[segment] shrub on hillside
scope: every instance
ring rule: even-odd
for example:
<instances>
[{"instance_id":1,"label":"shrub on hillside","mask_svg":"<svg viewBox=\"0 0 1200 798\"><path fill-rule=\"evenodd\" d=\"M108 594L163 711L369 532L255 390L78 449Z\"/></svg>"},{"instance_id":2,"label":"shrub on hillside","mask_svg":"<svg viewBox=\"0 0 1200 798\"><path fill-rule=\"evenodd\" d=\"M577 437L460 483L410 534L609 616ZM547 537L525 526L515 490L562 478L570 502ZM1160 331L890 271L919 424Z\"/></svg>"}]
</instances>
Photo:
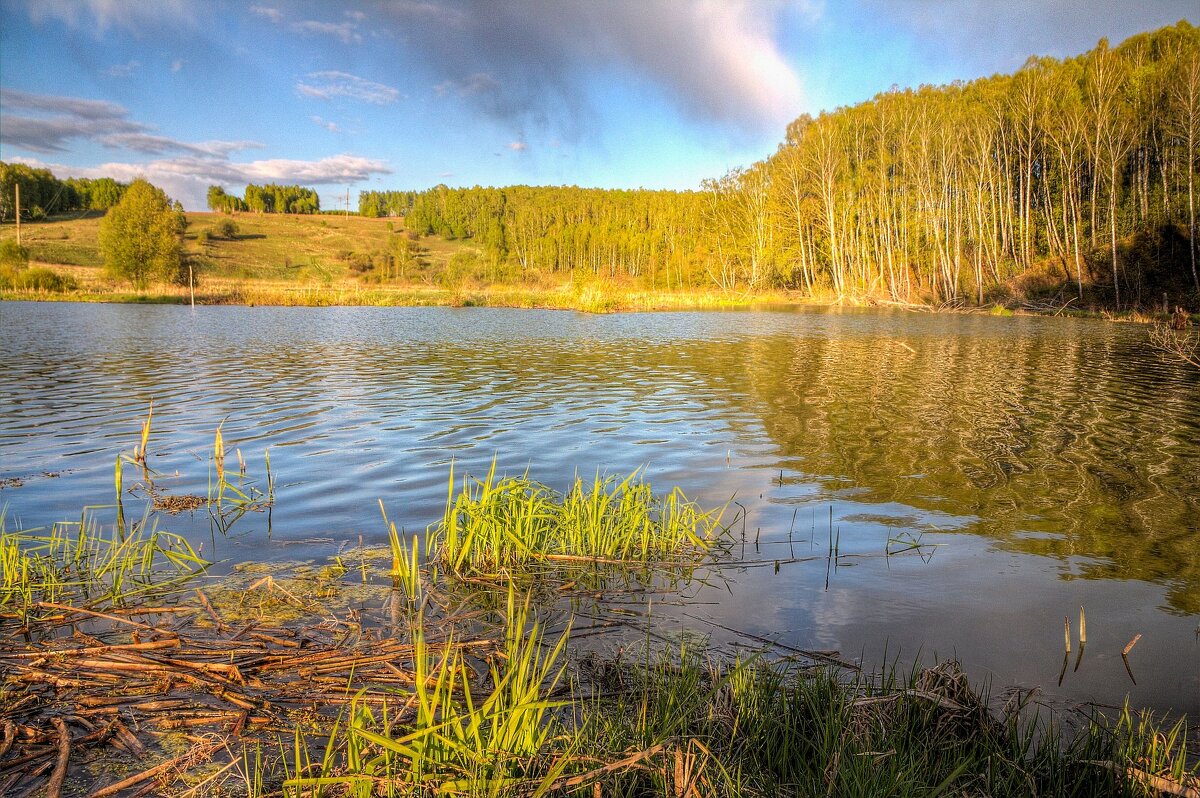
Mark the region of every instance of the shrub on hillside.
<instances>
[{"instance_id":1,"label":"shrub on hillside","mask_svg":"<svg viewBox=\"0 0 1200 798\"><path fill-rule=\"evenodd\" d=\"M77 285L72 278L59 274L45 267L33 267L25 270L17 274L12 287L21 290L49 292L57 293L75 289Z\"/></svg>"},{"instance_id":2,"label":"shrub on hillside","mask_svg":"<svg viewBox=\"0 0 1200 798\"><path fill-rule=\"evenodd\" d=\"M11 239L6 239L0 242L0 266L11 267L18 269L22 269L28 264L29 256L28 249L17 244L15 240Z\"/></svg>"}]
</instances>

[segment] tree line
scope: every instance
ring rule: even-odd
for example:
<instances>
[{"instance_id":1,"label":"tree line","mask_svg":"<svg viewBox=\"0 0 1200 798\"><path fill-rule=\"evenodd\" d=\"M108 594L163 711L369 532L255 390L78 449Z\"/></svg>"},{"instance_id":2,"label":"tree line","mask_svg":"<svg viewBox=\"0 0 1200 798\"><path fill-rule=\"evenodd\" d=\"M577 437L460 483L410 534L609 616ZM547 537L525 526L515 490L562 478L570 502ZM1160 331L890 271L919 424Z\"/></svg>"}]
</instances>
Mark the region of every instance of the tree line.
<instances>
[{"instance_id":1,"label":"tree line","mask_svg":"<svg viewBox=\"0 0 1200 798\"><path fill-rule=\"evenodd\" d=\"M128 185L106 177L94 179L80 178L58 179L47 169L34 168L25 164L0 162L0 219L6 221L14 219L16 208L16 186L20 187L21 218L36 220L50 215L91 210L107 210L119 202Z\"/></svg>"},{"instance_id":2,"label":"tree line","mask_svg":"<svg viewBox=\"0 0 1200 798\"><path fill-rule=\"evenodd\" d=\"M631 277L659 287L687 287L705 283L705 257L701 249L701 221L704 199L700 193L657 190L614 190L565 187L450 188L443 185L421 192L372 192L360 195L360 213L366 214L386 207L392 214L404 216L405 227L422 235L438 235L444 238L469 240L479 246L488 264L507 263L521 269L553 274L584 272L611 277Z\"/></svg>"},{"instance_id":3,"label":"tree line","mask_svg":"<svg viewBox=\"0 0 1200 798\"><path fill-rule=\"evenodd\" d=\"M207 205L210 210L220 212L250 211L261 213L315 214L320 212L319 195L315 189L296 185L284 185L268 184L264 185L248 184L242 198L226 193L222 186L214 185L209 186L207 192Z\"/></svg>"},{"instance_id":4,"label":"tree line","mask_svg":"<svg viewBox=\"0 0 1200 798\"><path fill-rule=\"evenodd\" d=\"M889 90L865 102L793 121L777 151L763 161L704 182L700 192L616 191L568 187L452 188L360 193L360 214L402 216L412 230L476 242L489 258L553 273L583 269L645 279L657 285L715 285L725 289L783 287L822 295L883 297L899 301L985 301L1002 298L1012 283L1037 273L1113 304L1158 300L1160 290L1198 296L1196 177L1200 150L1200 30L1183 20L1177 25L1132 37L1115 48L1103 40L1089 53L1066 59L1032 57L1018 72L948 85Z\"/></svg>"}]
</instances>

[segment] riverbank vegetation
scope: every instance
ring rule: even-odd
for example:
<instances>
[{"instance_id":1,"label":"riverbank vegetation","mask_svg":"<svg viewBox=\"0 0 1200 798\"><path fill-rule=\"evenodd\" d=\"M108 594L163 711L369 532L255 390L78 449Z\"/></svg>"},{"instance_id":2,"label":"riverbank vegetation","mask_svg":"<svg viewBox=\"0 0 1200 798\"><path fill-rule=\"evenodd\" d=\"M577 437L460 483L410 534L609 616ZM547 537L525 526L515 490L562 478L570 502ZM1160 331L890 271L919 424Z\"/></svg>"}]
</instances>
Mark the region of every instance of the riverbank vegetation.
<instances>
[{"instance_id":1,"label":"riverbank vegetation","mask_svg":"<svg viewBox=\"0 0 1200 798\"><path fill-rule=\"evenodd\" d=\"M101 525L96 507L79 525L60 525L46 535L0 523L5 583L0 595L1 714L0 789L17 794L165 795L312 796L423 795L907 795L980 793L997 796L1194 795L1199 757L1185 719L1156 718L1133 710L1065 712L1040 706L1035 691L1007 691L1002 702L970 683L953 662L902 670L895 662L871 672L834 654L773 645L718 654L699 633L671 638L655 630L651 616L706 562L730 556L719 544L734 532L675 491L657 492L636 476L578 481L563 494L521 477L451 478L443 517L425 530L426 547L384 518L388 545L342 544L318 562L242 563L221 575L180 537L156 530L180 512L210 514L220 535L231 531L227 506L275 500L268 459L264 490L256 491L241 457L236 472L226 461L227 442L218 431L209 460L208 495L172 498L144 462L152 433L147 419L137 448L116 460L117 509L137 495L151 500L139 522ZM512 557L489 544L505 540Z\"/></svg>"}]
</instances>

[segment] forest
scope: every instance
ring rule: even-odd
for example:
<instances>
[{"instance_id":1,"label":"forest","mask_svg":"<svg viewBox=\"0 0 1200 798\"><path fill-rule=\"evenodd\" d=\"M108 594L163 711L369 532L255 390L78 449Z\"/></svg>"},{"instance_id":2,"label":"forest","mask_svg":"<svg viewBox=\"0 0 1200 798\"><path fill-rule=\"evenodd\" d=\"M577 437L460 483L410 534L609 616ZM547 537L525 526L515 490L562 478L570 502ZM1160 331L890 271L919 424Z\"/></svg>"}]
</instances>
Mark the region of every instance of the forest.
<instances>
[{"instance_id":1,"label":"forest","mask_svg":"<svg viewBox=\"0 0 1200 798\"><path fill-rule=\"evenodd\" d=\"M297 185L279 185L271 183L264 185L248 184L242 198L226 193L222 187L215 185L209 186L207 192L207 204L210 210L231 213L237 211L250 211L260 213L314 214L320 211L319 193L314 189Z\"/></svg>"},{"instance_id":2,"label":"forest","mask_svg":"<svg viewBox=\"0 0 1200 798\"><path fill-rule=\"evenodd\" d=\"M107 177L94 179L80 178L58 179L47 169L34 168L25 164L0 162L0 220L8 221L14 219L16 189L19 185L23 218L36 221L54 214L88 210L105 211L118 203L129 184L119 182Z\"/></svg>"},{"instance_id":3,"label":"forest","mask_svg":"<svg viewBox=\"0 0 1200 798\"><path fill-rule=\"evenodd\" d=\"M1172 301L1200 307L1200 281L1196 261L1196 176L1200 151L1200 30L1185 22L1133 37L1113 48L1103 40L1091 51L1073 58L1032 57L1018 72L947 85L891 89L863 103L793 120L776 152L762 161L706 181L697 192L603 190L571 187L435 188L426 191L362 192L360 214L403 216L411 230L475 242L491 261L560 274L582 269L664 288L709 285L725 290L781 287L826 297L876 297L899 302L986 303L1041 284L1116 307Z\"/></svg>"}]
</instances>

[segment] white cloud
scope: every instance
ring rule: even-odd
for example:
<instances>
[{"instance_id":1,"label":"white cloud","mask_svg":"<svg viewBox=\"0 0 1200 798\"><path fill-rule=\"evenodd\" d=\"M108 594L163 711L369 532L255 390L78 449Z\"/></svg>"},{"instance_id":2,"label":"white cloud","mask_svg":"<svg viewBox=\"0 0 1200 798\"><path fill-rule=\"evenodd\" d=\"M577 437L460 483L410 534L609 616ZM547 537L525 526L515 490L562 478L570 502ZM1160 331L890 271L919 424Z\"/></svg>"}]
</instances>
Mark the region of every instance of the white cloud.
<instances>
[{"instance_id":1,"label":"white cloud","mask_svg":"<svg viewBox=\"0 0 1200 798\"><path fill-rule=\"evenodd\" d=\"M378 105L390 104L398 100L402 95L396 88L359 77L348 73L337 71L322 71L307 74L306 78L309 82L298 81L296 88L299 93L305 96L328 100L338 97L344 97Z\"/></svg>"},{"instance_id":2,"label":"white cloud","mask_svg":"<svg viewBox=\"0 0 1200 798\"><path fill-rule=\"evenodd\" d=\"M180 72L185 64L186 63L184 59L175 59L171 65L171 69L172 73L176 73Z\"/></svg>"},{"instance_id":3,"label":"white cloud","mask_svg":"<svg viewBox=\"0 0 1200 798\"><path fill-rule=\"evenodd\" d=\"M515 140L506 145L508 149L517 152L522 152L528 149L528 145L523 141L519 140Z\"/></svg>"},{"instance_id":4,"label":"white cloud","mask_svg":"<svg viewBox=\"0 0 1200 798\"><path fill-rule=\"evenodd\" d=\"M122 181L143 177L163 189L173 198L181 201L190 210L205 209L207 187L214 184L228 187L269 182L315 186L341 186L368 181L373 175L393 173L385 161L347 154L340 154L317 160L270 159L239 163L212 157L207 158L186 156L177 158L156 160L145 163L111 162L92 167L80 167L42 162L36 159L18 158L11 159L38 168L47 168L59 178L78 177L110 177Z\"/></svg>"}]
</instances>

